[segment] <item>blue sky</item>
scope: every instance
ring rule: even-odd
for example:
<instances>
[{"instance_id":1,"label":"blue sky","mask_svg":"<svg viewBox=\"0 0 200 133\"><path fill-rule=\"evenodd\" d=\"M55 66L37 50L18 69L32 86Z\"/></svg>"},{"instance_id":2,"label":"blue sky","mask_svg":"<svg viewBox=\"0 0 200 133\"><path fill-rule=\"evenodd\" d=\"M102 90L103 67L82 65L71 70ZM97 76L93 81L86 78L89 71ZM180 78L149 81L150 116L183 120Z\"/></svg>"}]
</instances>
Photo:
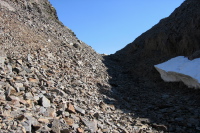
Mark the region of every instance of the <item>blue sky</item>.
<instances>
[{"instance_id":1,"label":"blue sky","mask_svg":"<svg viewBox=\"0 0 200 133\"><path fill-rule=\"evenodd\" d=\"M57 12L59 19L63 24L69 28L76 34L78 38L84 42L89 45L99 53L112 54L124 47L129 43L131 43L137 37L146 31L159 22L160 19L167 17L185 0L122 0L86 0L49 0Z\"/></svg>"}]
</instances>

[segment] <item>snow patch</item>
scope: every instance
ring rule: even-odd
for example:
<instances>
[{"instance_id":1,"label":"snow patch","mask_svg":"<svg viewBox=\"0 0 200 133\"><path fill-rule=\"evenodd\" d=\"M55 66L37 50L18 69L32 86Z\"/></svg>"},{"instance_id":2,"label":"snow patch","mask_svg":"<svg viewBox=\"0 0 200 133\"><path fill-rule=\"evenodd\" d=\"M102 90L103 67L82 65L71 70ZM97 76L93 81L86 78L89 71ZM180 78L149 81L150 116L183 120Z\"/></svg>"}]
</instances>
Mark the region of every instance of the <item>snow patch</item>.
<instances>
[{"instance_id":1,"label":"snow patch","mask_svg":"<svg viewBox=\"0 0 200 133\"><path fill-rule=\"evenodd\" d=\"M176 82L181 81L186 84L189 88L200 88L200 58L197 58L193 60L190 60L186 57L182 56L178 56L178 57L173 58L165 62L154 66L158 71L161 75L161 78L166 82Z\"/></svg>"}]
</instances>

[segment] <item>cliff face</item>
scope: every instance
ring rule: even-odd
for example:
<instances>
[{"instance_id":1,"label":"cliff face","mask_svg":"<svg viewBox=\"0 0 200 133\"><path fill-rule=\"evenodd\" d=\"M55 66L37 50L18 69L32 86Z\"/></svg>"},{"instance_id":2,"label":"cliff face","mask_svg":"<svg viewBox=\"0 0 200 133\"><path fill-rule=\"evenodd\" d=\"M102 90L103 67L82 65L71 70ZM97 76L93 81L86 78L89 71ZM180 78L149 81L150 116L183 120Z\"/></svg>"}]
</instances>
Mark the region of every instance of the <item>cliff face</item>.
<instances>
[{"instance_id":1,"label":"cliff face","mask_svg":"<svg viewBox=\"0 0 200 133\"><path fill-rule=\"evenodd\" d=\"M182 3L183 4L179 7L168 17L160 20L160 22L144 33L137 38L131 43L121 50L117 52L113 56L121 62L122 64L127 65L127 69L135 74L142 76L148 75L150 76L155 74L152 73L156 73L154 70L153 65L158 64L178 55L189 56L194 52L200 49L200 38L199 40L200 34L200 1L196 0L187 0Z\"/></svg>"}]
</instances>

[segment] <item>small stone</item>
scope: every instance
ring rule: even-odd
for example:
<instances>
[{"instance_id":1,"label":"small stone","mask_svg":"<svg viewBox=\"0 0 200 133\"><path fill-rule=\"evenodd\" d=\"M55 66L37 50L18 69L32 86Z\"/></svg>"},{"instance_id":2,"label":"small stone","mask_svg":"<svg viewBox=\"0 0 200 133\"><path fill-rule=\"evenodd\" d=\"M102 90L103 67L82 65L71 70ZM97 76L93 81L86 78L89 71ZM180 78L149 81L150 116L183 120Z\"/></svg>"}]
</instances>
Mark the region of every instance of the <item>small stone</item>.
<instances>
[{"instance_id":1,"label":"small stone","mask_svg":"<svg viewBox=\"0 0 200 133\"><path fill-rule=\"evenodd\" d=\"M29 80L29 82L33 83L37 83L38 81L39 80L32 78L27 79Z\"/></svg>"},{"instance_id":2,"label":"small stone","mask_svg":"<svg viewBox=\"0 0 200 133\"><path fill-rule=\"evenodd\" d=\"M25 99L29 99L33 100L33 96L31 92L27 92L26 94L25 92Z\"/></svg>"},{"instance_id":3,"label":"small stone","mask_svg":"<svg viewBox=\"0 0 200 133\"><path fill-rule=\"evenodd\" d=\"M77 128L77 132L80 133L84 133L84 130L81 128Z\"/></svg>"},{"instance_id":4,"label":"small stone","mask_svg":"<svg viewBox=\"0 0 200 133\"><path fill-rule=\"evenodd\" d=\"M73 129L77 129L79 126L79 124L73 124L72 128L73 126Z\"/></svg>"},{"instance_id":5,"label":"small stone","mask_svg":"<svg viewBox=\"0 0 200 133\"><path fill-rule=\"evenodd\" d=\"M23 84L21 83L15 83L16 87L18 88L23 87Z\"/></svg>"},{"instance_id":6,"label":"small stone","mask_svg":"<svg viewBox=\"0 0 200 133\"><path fill-rule=\"evenodd\" d=\"M21 65L22 65L22 60L20 59L16 61Z\"/></svg>"},{"instance_id":7,"label":"small stone","mask_svg":"<svg viewBox=\"0 0 200 133\"><path fill-rule=\"evenodd\" d=\"M74 122L74 120L68 117L65 117L64 119L69 126L73 126Z\"/></svg>"},{"instance_id":8,"label":"small stone","mask_svg":"<svg viewBox=\"0 0 200 133\"><path fill-rule=\"evenodd\" d=\"M27 104L26 103L27 107L32 108L33 106L33 101L29 99L30 100L26 100Z\"/></svg>"},{"instance_id":9,"label":"small stone","mask_svg":"<svg viewBox=\"0 0 200 133\"><path fill-rule=\"evenodd\" d=\"M88 127L91 132L96 132L97 130L97 121L96 120L90 121L87 120L83 118L81 119L84 124Z\"/></svg>"},{"instance_id":10,"label":"small stone","mask_svg":"<svg viewBox=\"0 0 200 133\"><path fill-rule=\"evenodd\" d=\"M6 91L6 94L7 96L16 94L17 93L16 89L11 86L10 85Z\"/></svg>"},{"instance_id":11,"label":"small stone","mask_svg":"<svg viewBox=\"0 0 200 133\"><path fill-rule=\"evenodd\" d=\"M49 69L48 68L46 65L42 65L41 68L45 70Z\"/></svg>"},{"instance_id":12,"label":"small stone","mask_svg":"<svg viewBox=\"0 0 200 133\"><path fill-rule=\"evenodd\" d=\"M37 132L37 130L38 130L43 126L39 125L32 125L32 129Z\"/></svg>"},{"instance_id":13,"label":"small stone","mask_svg":"<svg viewBox=\"0 0 200 133\"><path fill-rule=\"evenodd\" d=\"M25 118L25 116L23 115L19 115L16 119L20 121L23 121Z\"/></svg>"},{"instance_id":14,"label":"small stone","mask_svg":"<svg viewBox=\"0 0 200 133\"><path fill-rule=\"evenodd\" d=\"M49 120L44 118L39 118L38 121L39 122L47 124L49 123Z\"/></svg>"},{"instance_id":15,"label":"small stone","mask_svg":"<svg viewBox=\"0 0 200 133\"><path fill-rule=\"evenodd\" d=\"M8 99L13 100L20 101L19 97L13 96L9 96Z\"/></svg>"},{"instance_id":16,"label":"small stone","mask_svg":"<svg viewBox=\"0 0 200 133\"><path fill-rule=\"evenodd\" d=\"M6 57L4 57L0 56L0 67L3 67L3 65L5 61Z\"/></svg>"},{"instance_id":17,"label":"small stone","mask_svg":"<svg viewBox=\"0 0 200 133\"><path fill-rule=\"evenodd\" d=\"M41 99L41 103L43 107L50 107L51 106L50 101L51 100L47 99L44 95Z\"/></svg>"},{"instance_id":18,"label":"small stone","mask_svg":"<svg viewBox=\"0 0 200 133\"><path fill-rule=\"evenodd\" d=\"M59 89L54 89L50 90L50 91L58 93L57 94L57 95L64 96L66 96L66 93L63 91Z\"/></svg>"},{"instance_id":19,"label":"small stone","mask_svg":"<svg viewBox=\"0 0 200 133\"><path fill-rule=\"evenodd\" d=\"M23 67L24 70L28 73L32 73L33 71L31 69Z\"/></svg>"},{"instance_id":20,"label":"small stone","mask_svg":"<svg viewBox=\"0 0 200 133\"><path fill-rule=\"evenodd\" d=\"M47 113L46 111L45 116L49 117L53 117L53 119L56 115L56 110L52 108L47 108Z\"/></svg>"},{"instance_id":21,"label":"small stone","mask_svg":"<svg viewBox=\"0 0 200 133\"><path fill-rule=\"evenodd\" d=\"M27 133L25 128L23 127L21 127L21 129L22 133Z\"/></svg>"},{"instance_id":22,"label":"small stone","mask_svg":"<svg viewBox=\"0 0 200 133\"><path fill-rule=\"evenodd\" d=\"M84 115L85 114L85 110L77 106L74 106L75 110L80 113Z\"/></svg>"},{"instance_id":23,"label":"small stone","mask_svg":"<svg viewBox=\"0 0 200 133\"><path fill-rule=\"evenodd\" d=\"M32 130L31 126L31 122L30 121L26 121L21 123L24 128L25 128L26 132L31 132Z\"/></svg>"},{"instance_id":24,"label":"small stone","mask_svg":"<svg viewBox=\"0 0 200 133\"><path fill-rule=\"evenodd\" d=\"M5 101L6 99L5 95L1 93L0 94L0 102L1 100Z\"/></svg>"},{"instance_id":25,"label":"small stone","mask_svg":"<svg viewBox=\"0 0 200 133\"><path fill-rule=\"evenodd\" d=\"M108 128L105 128L103 129L102 130L103 133L108 133L109 131L109 129Z\"/></svg>"},{"instance_id":26,"label":"small stone","mask_svg":"<svg viewBox=\"0 0 200 133\"><path fill-rule=\"evenodd\" d=\"M39 96L35 96L32 98L36 101L38 101L40 99Z\"/></svg>"},{"instance_id":27,"label":"small stone","mask_svg":"<svg viewBox=\"0 0 200 133\"><path fill-rule=\"evenodd\" d=\"M27 56L28 62L31 62L32 58L32 57L29 53Z\"/></svg>"},{"instance_id":28,"label":"small stone","mask_svg":"<svg viewBox=\"0 0 200 133\"><path fill-rule=\"evenodd\" d=\"M99 113L95 113L93 116L98 120L100 117Z\"/></svg>"},{"instance_id":29,"label":"small stone","mask_svg":"<svg viewBox=\"0 0 200 133\"><path fill-rule=\"evenodd\" d=\"M21 76L17 76L13 79L17 80L15 81L22 80L22 77Z\"/></svg>"},{"instance_id":30,"label":"small stone","mask_svg":"<svg viewBox=\"0 0 200 133\"><path fill-rule=\"evenodd\" d=\"M50 80L51 81L47 81L47 83L49 87L53 87L54 85L54 81Z\"/></svg>"},{"instance_id":31,"label":"small stone","mask_svg":"<svg viewBox=\"0 0 200 133\"><path fill-rule=\"evenodd\" d=\"M76 48L81 48L81 45L76 43L75 43L72 45Z\"/></svg>"},{"instance_id":32,"label":"small stone","mask_svg":"<svg viewBox=\"0 0 200 133\"><path fill-rule=\"evenodd\" d=\"M64 116L68 117L70 115L69 112L64 112L64 114L63 112Z\"/></svg>"},{"instance_id":33,"label":"small stone","mask_svg":"<svg viewBox=\"0 0 200 133\"><path fill-rule=\"evenodd\" d=\"M17 73L18 74L21 70L21 68L17 67L16 67L12 69L13 73Z\"/></svg>"},{"instance_id":34,"label":"small stone","mask_svg":"<svg viewBox=\"0 0 200 133\"><path fill-rule=\"evenodd\" d=\"M43 113L47 112L47 109L46 108L41 106L39 109L39 113L43 114Z\"/></svg>"},{"instance_id":35,"label":"small stone","mask_svg":"<svg viewBox=\"0 0 200 133\"><path fill-rule=\"evenodd\" d=\"M104 112L106 110L107 106L104 102L101 102L100 105L101 108Z\"/></svg>"},{"instance_id":36,"label":"small stone","mask_svg":"<svg viewBox=\"0 0 200 133\"><path fill-rule=\"evenodd\" d=\"M52 128L51 128L53 132L58 133L60 133L60 123L58 119L54 119L52 123Z\"/></svg>"},{"instance_id":37,"label":"small stone","mask_svg":"<svg viewBox=\"0 0 200 133\"><path fill-rule=\"evenodd\" d=\"M69 102L67 109L68 111L72 113L76 113L74 106L70 103Z\"/></svg>"}]
</instances>

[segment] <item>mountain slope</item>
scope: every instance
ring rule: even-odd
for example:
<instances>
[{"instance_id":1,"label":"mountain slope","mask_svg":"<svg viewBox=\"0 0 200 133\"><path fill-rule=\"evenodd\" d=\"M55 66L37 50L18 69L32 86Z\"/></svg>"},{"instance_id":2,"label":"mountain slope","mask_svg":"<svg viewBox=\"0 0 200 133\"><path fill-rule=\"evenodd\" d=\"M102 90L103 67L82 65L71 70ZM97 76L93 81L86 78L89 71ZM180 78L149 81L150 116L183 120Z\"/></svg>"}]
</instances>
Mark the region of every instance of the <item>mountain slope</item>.
<instances>
[{"instance_id":1,"label":"mountain slope","mask_svg":"<svg viewBox=\"0 0 200 133\"><path fill-rule=\"evenodd\" d=\"M113 78L108 81L112 86L113 93L117 93L121 96L118 101L124 100L129 104L125 109L130 110L136 114L141 118L149 118L152 123L162 124L166 126L168 132L199 132L200 123L198 122L200 118L197 112L200 112L200 98L200 91L196 90L190 89L182 83L167 83L162 80L159 74L154 67L154 65L159 64L177 56L189 56L200 49L200 0L186 0L168 17L163 19L157 24L134 40L134 41L112 55L106 56L104 57L106 66L108 67L108 73Z\"/></svg>"},{"instance_id":2,"label":"mountain slope","mask_svg":"<svg viewBox=\"0 0 200 133\"><path fill-rule=\"evenodd\" d=\"M200 2L197 0L187 0L179 7L168 17L160 20L160 22L144 33L137 38L131 43L121 50L120 50L113 56L121 62L122 64L127 65L127 69L138 75L143 76L150 75L148 76L154 75L151 73L155 73L153 65L158 64L167 60L173 57L180 55L189 56L194 52L200 49L200 42L199 38L200 34ZM131 64L131 68L130 66L129 62Z\"/></svg>"},{"instance_id":3,"label":"mountain slope","mask_svg":"<svg viewBox=\"0 0 200 133\"><path fill-rule=\"evenodd\" d=\"M199 36L199 2L195 0L187 0L168 18L164 19L157 25L139 37L133 42L118 52L114 55L104 56L97 54L93 49L83 42L77 39L74 33L59 21L55 10L47 0L0 0L0 132L44 132L67 133L71 132L86 133L95 132L102 133L116 132L114 133L155 132L198 132L200 127L199 118L200 106L199 91L190 91L187 87L182 84L177 83L167 84L162 81L153 66L155 63L159 63L179 54L189 55L199 48L198 40L195 36ZM178 24L174 23L175 19Z\"/></svg>"},{"instance_id":4,"label":"mountain slope","mask_svg":"<svg viewBox=\"0 0 200 133\"><path fill-rule=\"evenodd\" d=\"M0 76L1 120L0 124L1 132L68 132L80 130L89 130L87 131L97 130L95 125L91 127L88 127L87 123L92 123L91 113L101 113L99 105L103 100L103 95L99 95L99 86L104 86L109 88L107 81L109 77L106 71L106 68L102 62L102 57L99 55L90 47L76 38L75 34L71 30L66 27L59 21L55 10L47 0L0 0L0 68L1 74Z\"/></svg>"},{"instance_id":5,"label":"mountain slope","mask_svg":"<svg viewBox=\"0 0 200 133\"><path fill-rule=\"evenodd\" d=\"M117 107L123 107L129 104L122 98L120 102L116 99L121 97L120 94L112 93L112 88L109 82L110 76L107 68L103 62L105 61L102 56L98 54L90 47L83 42L77 39L74 33L59 21L55 10L51 5L48 0L0 0L0 132L6 133L9 132L44 132L63 133L76 132L80 133L103 132L137 132L146 131L157 132L156 127L154 130L149 122L147 125L141 123L142 119L138 118L134 113L127 113ZM145 125L146 129L142 128Z\"/></svg>"}]
</instances>

